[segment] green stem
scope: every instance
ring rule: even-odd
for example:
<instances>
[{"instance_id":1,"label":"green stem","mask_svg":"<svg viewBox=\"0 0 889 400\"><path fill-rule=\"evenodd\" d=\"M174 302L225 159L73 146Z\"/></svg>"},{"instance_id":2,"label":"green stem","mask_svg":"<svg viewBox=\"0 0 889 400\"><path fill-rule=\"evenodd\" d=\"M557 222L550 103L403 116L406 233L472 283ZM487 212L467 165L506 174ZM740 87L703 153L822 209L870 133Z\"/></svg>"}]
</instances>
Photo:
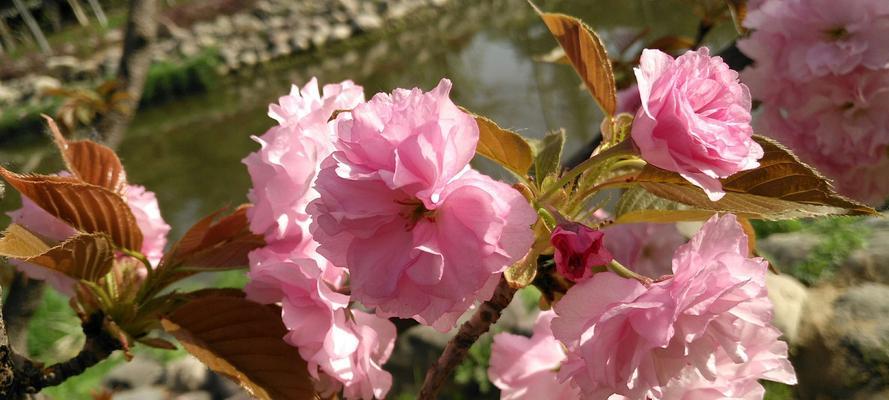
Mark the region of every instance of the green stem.
<instances>
[{"instance_id":1,"label":"green stem","mask_svg":"<svg viewBox=\"0 0 889 400\"><path fill-rule=\"evenodd\" d=\"M599 153L592 156L565 173L554 185L539 198L539 202L544 202L557 192L558 190L574 180L584 172L614 157L634 154L634 150L631 139L627 139L622 142Z\"/></svg>"},{"instance_id":2,"label":"green stem","mask_svg":"<svg viewBox=\"0 0 889 400\"><path fill-rule=\"evenodd\" d=\"M612 260L607 266L608 269L613 272L624 278L630 279L634 279L638 281L647 287L653 283L653 280L650 278L639 274L632 271L615 260Z\"/></svg>"}]
</instances>

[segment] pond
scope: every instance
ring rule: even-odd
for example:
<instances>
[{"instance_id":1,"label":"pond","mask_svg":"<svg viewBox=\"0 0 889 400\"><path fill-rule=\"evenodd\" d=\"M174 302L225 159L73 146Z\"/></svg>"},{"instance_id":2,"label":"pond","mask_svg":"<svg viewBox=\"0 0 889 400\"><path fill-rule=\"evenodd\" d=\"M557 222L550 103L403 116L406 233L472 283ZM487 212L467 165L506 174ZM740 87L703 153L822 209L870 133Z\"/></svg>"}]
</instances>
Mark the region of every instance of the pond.
<instances>
[{"instance_id":1,"label":"pond","mask_svg":"<svg viewBox=\"0 0 889 400\"><path fill-rule=\"evenodd\" d=\"M259 147L249 136L261 134L275 122L266 116L268 104L288 92L291 82L301 85L315 75L321 83L352 79L364 87L367 96L398 87L431 89L444 76L454 81L452 97L456 103L530 137L539 137L548 131L563 128L569 133L564 153L573 154L597 132L601 115L570 66L537 62L532 59L558 46L525 0L496 0L483 2L453 1L443 12L430 11L383 34L362 38L321 50L312 55L275 62L223 79L219 88L140 111L119 150L131 182L141 184L157 193L164 217L173 227L170 238L177 238L201 216L225 206L235 206L245 201L250 179L240 159ZM543 9L578 16L598 31L607 44L620 37L642 32L651 39L670 34L694 36L698 24L688 1L662 0L586 1L540 2ZM11 169L18 170L38 153L43 156L36 171L50 174L62 166L46 142L26 152L21 147L1 149ZM710 37L723 38L714 42L715 48L731 39L734 34L729 24L722 24ZM3 199L2 210L17 207L16 195ZM485 169L484 159L476 161Z\"/></svg>"}]
</instances>

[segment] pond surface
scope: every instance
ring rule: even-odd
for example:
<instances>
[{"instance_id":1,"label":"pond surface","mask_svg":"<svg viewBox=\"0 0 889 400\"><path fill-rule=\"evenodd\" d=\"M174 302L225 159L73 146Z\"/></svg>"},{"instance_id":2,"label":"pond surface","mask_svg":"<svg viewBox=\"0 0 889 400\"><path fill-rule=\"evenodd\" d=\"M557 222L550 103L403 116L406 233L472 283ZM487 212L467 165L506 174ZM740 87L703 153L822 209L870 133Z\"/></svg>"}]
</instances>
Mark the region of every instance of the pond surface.
<instances>
[{"instance_id":1,"label":"pond surface","mask_svg":"<svg viewBox=\"0 0 889 400\"><path fill-rule=\"evenodd\" d=\"M442 12L421 16L388 34L354 39L350 43L324 49L311 56L275 62L225 79L218 89L140 111L119 150L131 182L141 184L157 193L165 219L174 227L170 238L177 238L200 217L224 206L235 206L245 201L250 179L240 159L259 147L249 136L261 134L275 122L266 116L268 104L288 92L291 82L301 85L315 75L323 83L352 79L364 87L368 99L374 93L398 87L432 89L443 76L454 81L453 101L530 137L541 137L545 132L564 127L569 134L564 153L573 154L597 132L601 116L589 94L580 85L580 80L569 66L535 62L532 57L547 53L558 45L524 0L496 0L492 1L459 1ZM598 31L607 44L645 30L648 39L675 33L693 37L698 25L687 0L579 0L575 1L539 2L543 10L564 12L579 17ZM46 143L36 150L0 149L14 170L22 168L32 154L46 153L35 171L53 173L62 166ZM732 30L726 23L711 36L731 38ZM18 206L13 194L1 202L4 211Z\"/></svg>"}]
</instances>

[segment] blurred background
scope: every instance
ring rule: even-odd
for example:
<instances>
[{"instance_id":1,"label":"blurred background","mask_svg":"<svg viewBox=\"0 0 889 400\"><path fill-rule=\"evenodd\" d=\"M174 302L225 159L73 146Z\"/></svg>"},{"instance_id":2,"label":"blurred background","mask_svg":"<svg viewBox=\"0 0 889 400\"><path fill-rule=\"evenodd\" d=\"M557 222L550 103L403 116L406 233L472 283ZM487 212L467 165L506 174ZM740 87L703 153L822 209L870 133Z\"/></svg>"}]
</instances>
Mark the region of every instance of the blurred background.
<instances>
[{"instance_id":1,"label":"blurred background","mask_svg":"<svg viewBox=\"0 0 889 400\"><path fill-rule=\"evenodd\" d=\"M41 112L56 117L67 131L107 140L119 153L131 181L156 192L164 218L174 228L169 237L177 238L199 218L223 206L245 203L250 181L241 159L258 147L249 137L262 133L275 122L266 116L268 104L315 76L322 83L351 79L363 86L367 95L400 87L432 88L443 76L454 81L453 101L532 138L562 127L568 132L565 154L580 153L596 134L602 116L570 66L541 61L558 45L525 0L2 0L0 6L0 162L13 171L58 172L63 165L45 130ZM802 383L799 390L771 384L767 398L889 398L889 271L889 249L889 223L881 219L846 218L757 224L760 250L784 273L771 284L780 326L793 347L792 355ZM578 16L600 33L616 61L618 78L627 73L642 46L659 41L666 47L699 39L715 53L731 49L737 34L729 18L712 18L705 4L690 0L539 0L541 9ZM232 385L211 374L183 352L138 351L135 361L125 364L120 354L45 394L55 399L107 398L122 399L206 399L247 398ZM63 360L80 348L80 328L64 297L3 267L3 287L17 298L4 302L4 314L10 322L14 343L41 361ZM396 375L390 398L413 399L429 363L437 356L447 337L414 328L399 338L396 354L386 366ZM460 367L445 397L456 399L499 398L498 392L486 379L490 337L474 346L469 360ZM499 330L531 331L538 294L526 289L515 301ZM196 277L194 284L209 282L236 287L244 285L243 271ZM0 202L0 224L9 223L5 212L19 207L18 194L10 190ZM138 40L125 45L129 20L154 42L143 48Z\"/></svg>"}]
</instances>

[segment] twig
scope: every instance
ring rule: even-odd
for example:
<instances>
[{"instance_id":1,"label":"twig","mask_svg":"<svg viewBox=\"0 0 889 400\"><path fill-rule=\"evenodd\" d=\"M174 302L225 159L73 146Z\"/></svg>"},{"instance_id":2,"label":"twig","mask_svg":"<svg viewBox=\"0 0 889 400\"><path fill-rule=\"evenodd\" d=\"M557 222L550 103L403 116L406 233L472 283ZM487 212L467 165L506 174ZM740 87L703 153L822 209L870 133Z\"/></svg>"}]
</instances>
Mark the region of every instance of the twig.
<instances>
[{"instance_id":1,"label":"twig","mask_svg":"<svg viewBox=\"0 0 889 400\"><path fill-rule=\"evenodd\" d=\"M0 340L0 357L6 349L6 355L13 359L13 378L5 398L17 399L29 394L34 394L47 387L55 386L60 384L69 378L79 375L89 368L107 358L115 351L123 348L121 341L107 332L104 328L105 315L99 312L89 316L82 326L86 339L83 348L76 356L66 361L43 368L42 364L35 362L23 357L16 357L7 346L2 345L5 335ZM0 381L5 377L0 369ZM4 394L1 390L0 394Z\"/></svg>"},{"instance_id":2,"label":"twig","mask_svg":"<svg viewBox=\"0 0 889 400\"><path fill-rule=\"evenodd\" d=\"M442 354L436 362L428 371L418 397L422 400L430 400L435 398L441 387L455 368L464 360L470 347L500 318L502 312L510 303L517 289L510 287L505 278L502 277L491 299L483 303L471 318L461 326L458 332L448 343Z\"/></svg>"}]
</instances>

